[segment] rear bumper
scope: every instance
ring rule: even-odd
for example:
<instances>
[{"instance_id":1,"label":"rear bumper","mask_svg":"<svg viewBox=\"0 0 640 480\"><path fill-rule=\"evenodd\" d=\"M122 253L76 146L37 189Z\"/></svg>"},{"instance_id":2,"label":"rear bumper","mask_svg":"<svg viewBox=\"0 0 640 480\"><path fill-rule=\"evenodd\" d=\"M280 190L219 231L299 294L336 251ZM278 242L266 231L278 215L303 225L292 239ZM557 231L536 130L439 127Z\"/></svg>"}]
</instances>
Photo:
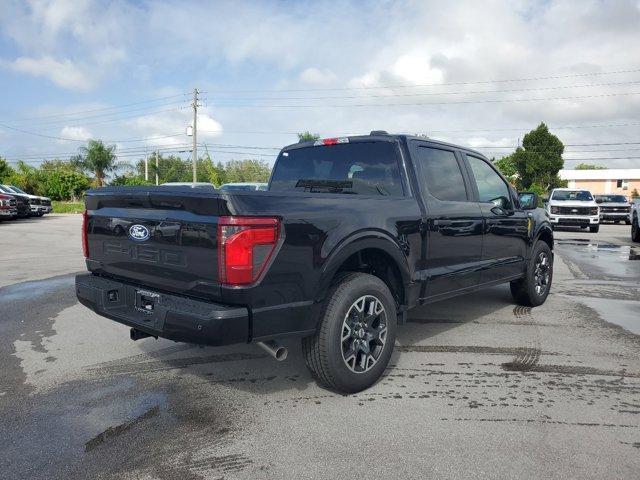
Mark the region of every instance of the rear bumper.
<instances>
[{"instance_id":1,"label":"rear bumper","mask_svg":"<svg viewBox=\"0 0 640 480\"><path fill-rule=\"evenodd\" d=\"M181 296L157 292L149 292L144 288L87 273L76 275L76 294L80 302L100 315L152 335L177 341L217 346L247 342L249 338L249 314L247 308L227 306ZM148 293L156 298L151 312L139 308L136 304L140 292Z\"/></svg>"}]
</instances>

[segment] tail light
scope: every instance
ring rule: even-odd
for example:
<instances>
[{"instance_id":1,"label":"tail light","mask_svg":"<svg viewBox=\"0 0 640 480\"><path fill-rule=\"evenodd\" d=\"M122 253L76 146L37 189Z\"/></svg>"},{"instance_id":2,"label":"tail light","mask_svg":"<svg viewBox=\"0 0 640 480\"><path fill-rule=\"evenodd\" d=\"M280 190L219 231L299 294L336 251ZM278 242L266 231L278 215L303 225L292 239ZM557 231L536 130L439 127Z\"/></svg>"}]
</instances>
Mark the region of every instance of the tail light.
<instances>
[{"instance_id":1,"label":"tail light","mask_svg":"<svg viewBox=\"0 0 640 480\"><path fill-rule=\"evenodd\" d=\"M245 285L253 283L259 278L276 248L280 234L280 222L278 218L262 217L219 216L218 231L218 247L219 279L221 283L233 285Z\"/></svg>"},{"instance_id":2,"label":"tail light","mask_svg":"<svg viewBox=\"0 0 640 480\"><path fill-rule=\"evenodd\" d=\"M82 245L84 257L87 258L89 257L88 236L88 231L87 233L88 225L88 214L86 209L83 214L82 229Z\"/></svg>"}]
</instances>

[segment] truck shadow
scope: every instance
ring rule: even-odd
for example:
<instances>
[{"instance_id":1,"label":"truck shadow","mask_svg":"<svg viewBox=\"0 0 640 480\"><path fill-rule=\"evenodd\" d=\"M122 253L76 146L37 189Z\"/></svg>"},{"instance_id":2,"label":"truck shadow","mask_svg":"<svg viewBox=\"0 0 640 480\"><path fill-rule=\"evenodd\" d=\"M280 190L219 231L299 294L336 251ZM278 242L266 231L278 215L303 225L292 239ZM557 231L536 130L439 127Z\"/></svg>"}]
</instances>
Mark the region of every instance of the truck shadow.
<instances>
[{"instance_id":1,"label":"truck shadow","mask_svg":"<svg viewBox=\"0 0 640 480\"><path fill-rule=\"evenodd\" d=\"M292 339L285 343L290 351L286 361L278 362L254 345L237 345L225 347L202 347L185 344L180 344L154 351L138 356L137 361L115 366L121 374L143 374L163 370L180 370L184 374L199 377L204 385L213 386L217 384L255 394L266 394L289 391L300 392L314 386L315 382L305 365L300 339ZM499 286L464 296L415 308L410 313L407 325L399 326L395 349L386 373L392 372L404 354L403 347L418 345L447 345L452 344L450 339L437 338L444 336L450 330L468 323L491 323L497 321L493 314L506 308L512 311L514 304L507 286ZM143 340L140 344L141 350L147 350L146 346L152 347L154 340Z\"/></svg>"}]
</instances>

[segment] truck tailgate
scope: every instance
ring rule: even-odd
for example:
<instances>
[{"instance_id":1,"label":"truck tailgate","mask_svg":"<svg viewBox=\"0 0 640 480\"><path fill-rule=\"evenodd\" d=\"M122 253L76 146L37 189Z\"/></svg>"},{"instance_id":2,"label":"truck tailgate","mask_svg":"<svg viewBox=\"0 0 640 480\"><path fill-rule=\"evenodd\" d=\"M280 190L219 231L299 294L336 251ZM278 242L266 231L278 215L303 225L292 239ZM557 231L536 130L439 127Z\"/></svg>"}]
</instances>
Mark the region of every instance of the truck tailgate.
<instances>
[{"instance_id":1,"label":"truck tailgate","mask_svg":"<svg viewBox=\"0 0 640 480\"><path fill-rule=\"evenodd\" d=\"M103 273L155 288L212 299L219 298L217 239L217 220L224 202L214 188L164 187L147 187L125 188L111 187L89 192L86 198L88 217L87 221L88 267L95 273Z\"/></svg>"}]
</instances>

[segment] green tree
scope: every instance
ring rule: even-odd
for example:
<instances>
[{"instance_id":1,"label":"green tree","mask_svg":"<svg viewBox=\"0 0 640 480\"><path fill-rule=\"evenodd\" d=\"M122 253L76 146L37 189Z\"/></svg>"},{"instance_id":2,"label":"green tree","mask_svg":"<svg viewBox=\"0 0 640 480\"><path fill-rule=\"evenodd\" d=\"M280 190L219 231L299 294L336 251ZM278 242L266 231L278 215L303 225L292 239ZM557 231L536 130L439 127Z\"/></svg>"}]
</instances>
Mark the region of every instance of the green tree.
<instances>
[{"instance_id":1,"label":"green tree","mask_svg":"<svg viewBox=\"0 0 640 480\"><path fill-rule=\"evenodd\" d=\"M593 164L585 163L578 163L574 168L574 169L579 170L603 170L607 169L607 167Z\"/></svg>"},{"instance_id":2,"label":"green tree","mask_svg":"<svg viewBox=\"0 0 640 480\"><path fill-rule=\"evenodd\" d=\"M225 167L225 183L248 182L267 182L270 176L271 168L267 162L259 160L246 159L244 160L233 160L227 163Z\"/></svg>"},{"instance_id":3,"label":"green tree","mask_svg":"<svg viewBox=\"0 0 640 480\"><path fill-rule=\"evenodd\" d=\"M89 172L94 176L94 182L97 187L102 187L108 174L117 171L121 166L117 161L117 157L115 153L116 145L106 145L100 140L89 140L87 146L83 146L79 148L79 154L72 158L72 163Z\"/></svg>"},{"instance_id":4,"label":"green tree","mask_svg":"<svg viewBox=\"0 0 640 480\"><path fill-rule=\"evenodd\" d=\"M523 141L523 146L516 149L514 153L501 160L503 164L514 168L517 178L516 187L521 190L529 190L535 184L545 192L554 188L566 186L566 182L559 178L558 173L564 164L563 158L564 146L557 136L550 133L548 127L542 122L538 127L525 135Z\"/></svg>"},{"instance_id":5,"label":"green tree","mask_svg":"<svg viewBox=\"0 0 640 480\"><path fill-rule=\"evenodd\" d=\"M308 131L304 131L306 132L299 133L297 134L299 142L314 141L318 140L320 137L320 135L316 133L311 133Z\"/></svg>"},{"instance_id":6,"label":"green tree","mask_svg":"<svg viewBox=\"0 0 640 480\"><path fill-rule=\"evenodd\" d=\"M57 170L51 170L44 175L41 191L43 195L47 196L54 200L67 200L76 201L80 199L84 193L91 185L90 179L83 173L67 168L62 168Z\"/></svg>"},{"instance_id":7,"label":"green tree","mask_svg":"<svg viewBox=\"0 0 640 480\"><path fill-rule=\"evenodd\" d=\"M12 176L15 172L13 168L1 157L0 158L0 183L4 182Z\"/></svg>"},{"instance_id":8,"label":"green tree","mask_svg":"<svg viewBox=\"0 0 640 480\"><path fill-rule=\"evenodd\" d=\"M44 173L22 161L19 161L16 168L6 180L7 183L17 186L28 193L36 195L41 194L43 178L44 177Z\"/></svg>"},{"instance_id":9,"label":"green tree","mask_svg":"<svg viewBox=\"0 0 640 480\"><path fill-rule=\"evenodd\" d=\"M499 169L502 174L509 179L512 179L517 176L517 170L513 160L512 156L507 156L493 162L495 166Z\"/></svg>"}]
</instances>

